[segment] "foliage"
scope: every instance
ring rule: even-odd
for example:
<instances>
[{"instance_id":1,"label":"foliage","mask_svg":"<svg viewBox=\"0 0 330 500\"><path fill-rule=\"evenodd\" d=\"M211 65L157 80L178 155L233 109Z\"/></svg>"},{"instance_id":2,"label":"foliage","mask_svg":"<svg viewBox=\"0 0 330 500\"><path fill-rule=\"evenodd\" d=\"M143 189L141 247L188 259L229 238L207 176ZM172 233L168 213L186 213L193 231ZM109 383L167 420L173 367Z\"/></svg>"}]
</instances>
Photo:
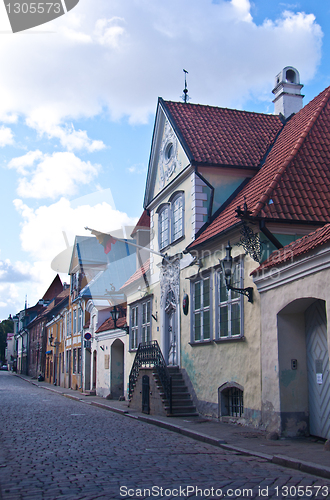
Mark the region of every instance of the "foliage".
<instances>
[{"instance_id":1,"label":"foliage","mask_svg":"<svg viewBox=\"0 0 330 500\"><path fill-rule=\"evenodd\" d=\"M0 322L0 362L4 363L5 361L5 353L7 334L14 331L14 324L12 319L10 315L9 318Z\"/></svg>"}]
</instances>

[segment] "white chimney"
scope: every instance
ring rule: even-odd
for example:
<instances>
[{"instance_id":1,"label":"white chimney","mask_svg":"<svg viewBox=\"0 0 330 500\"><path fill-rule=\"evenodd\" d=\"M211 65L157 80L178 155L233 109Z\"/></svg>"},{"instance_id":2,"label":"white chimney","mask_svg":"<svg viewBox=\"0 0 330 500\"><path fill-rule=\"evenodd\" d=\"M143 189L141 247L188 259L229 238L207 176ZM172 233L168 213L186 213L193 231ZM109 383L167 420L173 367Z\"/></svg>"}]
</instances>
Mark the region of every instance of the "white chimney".
<instances>
[{"instance_id":1,"label":"white chimney","mask_svg":"<svg viewBox=\"0 0 330 500\"><path fill-rule=\"evenodd\" d=\"M300 93L303 86L300 82L299 72L294 68L290 66L286 66L275 78L275 86L272 91L275 96L274 102L274 114L281 114L287 119L291 114L296 113L302 109L303 105L303 95Z\"/></svg>"}]
</instances>

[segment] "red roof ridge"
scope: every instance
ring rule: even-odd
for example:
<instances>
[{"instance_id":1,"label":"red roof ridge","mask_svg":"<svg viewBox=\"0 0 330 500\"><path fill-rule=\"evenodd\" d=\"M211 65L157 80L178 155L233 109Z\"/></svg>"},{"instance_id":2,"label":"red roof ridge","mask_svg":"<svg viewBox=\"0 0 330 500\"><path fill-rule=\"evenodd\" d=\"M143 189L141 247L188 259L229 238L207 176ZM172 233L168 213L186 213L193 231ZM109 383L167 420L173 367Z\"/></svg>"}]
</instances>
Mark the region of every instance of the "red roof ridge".
<instances>
[{"instance_id":1,"label":"red roof ridge","mask_svg":"<svg viewBox=\"0 0 330 500\"><path fill-rule=\"evenodd\" d=\"M274 178L268 187L265 192L257 203L253 211L252 215L256 216L259 212L269 200L273 191L277 186L288 166L298 153L307 136L311 130L316 121L319 116L325 105L329 101L330 95L330 86L323 91L324 94L320 101L316 109L312 114L307 124L296 141L292 149L290 154L286 158L286 159L275 175Z\"/></svg>"},{"instance_id":2,"label":"red roof ridge","mask_svg":"<svg viewBox=\"0 0 330 500\"><path fill-rule=\"evenodd\" d=\"M162 99L162 102L166 104L168 103L183 106L189 105L190 106L200 107L212 109L219 109L237 112L247 114L251 114L265 116L270 116L274 117L277 116L271 113L266 113L254 111L249 111L235 108L231 108L222 106L211 105L207 104L195 103L184 103L184 102L168 100Z\"/></svg>"}]
</instances>

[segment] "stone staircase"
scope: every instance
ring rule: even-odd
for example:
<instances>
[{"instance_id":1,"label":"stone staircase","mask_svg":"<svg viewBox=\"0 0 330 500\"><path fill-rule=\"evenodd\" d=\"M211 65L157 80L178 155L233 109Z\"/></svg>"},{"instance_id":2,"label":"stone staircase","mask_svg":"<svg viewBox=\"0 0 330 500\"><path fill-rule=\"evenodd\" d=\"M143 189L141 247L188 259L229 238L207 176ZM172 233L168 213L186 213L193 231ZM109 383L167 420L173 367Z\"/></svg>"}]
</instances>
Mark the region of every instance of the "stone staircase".
<instances>
[{"instance_id":1,"label":"stone staircase","mask_svg":"<svg viewBox=\"0 0 330 500\"><path fill-rule=\"evenodd\" d=\"M168 402L164 395L160 381L157 374L156 369L153 373L156 380L159 391L168 417L185 417L198 416L198 414L192 400L187 387L184 381L183 376L179 367L173 367L167 366L168 370L172 379L172 413L170 413L170 407Z\"/></svg>"}]
</instances>

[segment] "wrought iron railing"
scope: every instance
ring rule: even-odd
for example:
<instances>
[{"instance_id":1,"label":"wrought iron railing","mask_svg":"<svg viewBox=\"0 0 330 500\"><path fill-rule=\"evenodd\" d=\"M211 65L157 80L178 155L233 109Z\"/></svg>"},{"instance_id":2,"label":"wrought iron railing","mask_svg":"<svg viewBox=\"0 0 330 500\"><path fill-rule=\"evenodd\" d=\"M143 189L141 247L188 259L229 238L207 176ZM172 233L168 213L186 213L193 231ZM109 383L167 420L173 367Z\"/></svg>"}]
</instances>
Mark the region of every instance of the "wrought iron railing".
<instances>
[{"instance_id":1,"label":"wrought iron railing","mask_svg":"<svg viewBox=\"0 0 330 500\"><path fill-rule=\"evenodd\" d=\"M172 413L172 380L162 353L157 341L151 341L139 344L129 377L129 398L131 398L139 373L140 368L147 367L154 367L156 370L163 388L165 396L169 404L170 409L170 413Z\"/></svg>"}]
</instances>

